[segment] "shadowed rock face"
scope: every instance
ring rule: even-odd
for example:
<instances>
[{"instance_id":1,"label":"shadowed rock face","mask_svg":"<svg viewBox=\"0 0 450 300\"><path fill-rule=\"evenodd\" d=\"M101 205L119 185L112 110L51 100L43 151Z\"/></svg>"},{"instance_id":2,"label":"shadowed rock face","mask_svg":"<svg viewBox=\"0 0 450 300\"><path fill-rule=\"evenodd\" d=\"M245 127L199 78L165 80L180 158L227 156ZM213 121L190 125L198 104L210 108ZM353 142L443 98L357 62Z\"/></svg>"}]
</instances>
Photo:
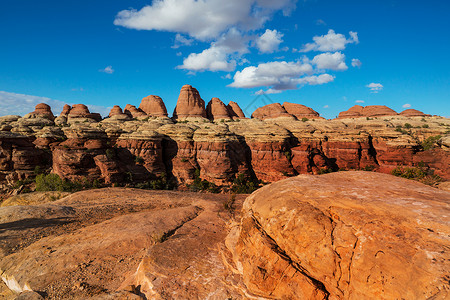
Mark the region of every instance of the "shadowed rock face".
<instances>
[{"instance_id":1,"label":"shadowed rock face","mask_svg":"<svg viewBox=\"0 0 450 300\"><path fill-rule=\"evenodd\" d=\"M214 121L214 120L227 119L231 119L231 117L227 108L223 102L218 98L212 98L208 104L206 108L207 118Z\"/></svg>"},{"instance_id":2,"label":"shadowed rock face","mask_svg":"<svg viewBox=\"0 0 450 300\"><path fill-rule=\"evenodd\" d=\"M246 199L242 212L243 216L239 229L229 235L227 244L234 253L235 262L247 288L252 293L261 297L281 299L445 299L449 297L450 254L444 250L450 246L448 239L442 237L450 234L449 217L450 193L431 188L419 183L382 174L363 172L344 172L318 176L300 176L275 183L259 190Z\"/></svg>"},{"instance_id":3,"label":"shadowed rock face","mask_svg":"<svg viewBox=\"0 0 450 300\"><path fill-rule=\"evenodd\" d=\"M162 99L158 96L150 95L150 96L143 98L139 107L139 109L146 113L148 116L157 117L167 117L168 115L165 105Z\"/></svg>"},{"instance_id":4,"label":"shadowed rock face","mask_svg":"<svg viewBox=\"0 0 450 300\"><path fill-rule=\"evenodd\" d=\"M358 105L355 105L348 110L340 113L339 114L338 118L350 118L367 117L388 116L392 116L399 115L395 111L386 106L376 105L363 107Z\"/></svg>"},{"instance_id":5,"label":"shadowed rock face","mask_svg":"<svg viewBox=\"0 0 450 300\"><path fill-rule=\"evenodd\" d=\"M201 98L199 93L196 89L189 85L184 85L181 90L173 115L173 119L183 119L189 117L200 117L207 118L205 107L205 101Z\"/></svg>"},{"instance_id":6,"label":"shadowed rock face","mask_svg":"<svg viewBox=\"0 0 450 300\"><path fill-rule=\"evenodd\" d=\"M245 119L245 116L242 110L236 102L230 101L227 107L229 115L234 119Z\"/></svg>"},{"instance_id":7,"label":"shadowed rock face","mask_svg":"<svg viewBox=\"0 0 450 300\"><path fill-rule=\"evenodd\" d=\"M65 104L61 113L60 116L66 116L66 118L69 114L71 109L71 106L67 104Z\"/></svg>"}]
</instances>

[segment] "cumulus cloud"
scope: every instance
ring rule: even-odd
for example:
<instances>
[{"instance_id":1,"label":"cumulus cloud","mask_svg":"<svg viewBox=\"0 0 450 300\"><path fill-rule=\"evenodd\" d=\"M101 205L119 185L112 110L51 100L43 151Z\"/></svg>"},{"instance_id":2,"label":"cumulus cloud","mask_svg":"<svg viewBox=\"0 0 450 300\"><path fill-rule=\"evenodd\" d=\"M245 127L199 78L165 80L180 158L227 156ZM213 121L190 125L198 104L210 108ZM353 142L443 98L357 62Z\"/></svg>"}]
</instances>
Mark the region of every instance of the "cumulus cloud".
<instances>
[{"instance_id":1,"label":"cumulus cloud","mask_svg":"<svg viewBox=\"0 0 450 300\"><path fill-rule=\"evenodd\" d=\"M256 92L255 91L255 95L272 94L278 94L283 92L281 90L269 89L265 91L262 89L260 90Z\"/></svg>"},{"instance_id":2,"label":"cumulus cloud","mask_svg":"<svg viewBox=\"0 0 450 300\"><path fill-rule=\"evenodd\" d=\"M312 65L306 62L288 62L283 61L279 62L271 62L259 64L258 66L253 66L247 67L240 71L236 72L233 78L235 80L228 86L238 88L270 87L269 90L256 92L259 93L278 93L283 90L296 89L304 85L318 85L327 83L334 80L334 76L328 74L314 75L309 75L314 72Z\"/></svg>"},{"instance_id":3,"label":"cumulus cloud","mask_svg":"<svg viewBox=\"0 0 450 300\"><path fill-rule=\"evenodd\" d=\"M62 110L64 105L67 104L73 105L73 103L68 103L58 100L51 99L47 97L43 97L23 94L13 93L4 91L0 91L0 116L9 115L19 115L23 116L33 111L34 111L36 105L40 103L45 103L51 106L53 114L58 115ZM102 116L108 116L110 108L102 106L92 105L87 105L92 112L99 112Z\"/></svg>"},{"instance_id":4,"label":"cumulus cloud","mask_svg":"<svg viewBox=\"0 0 450 300\"><path fill-rule=\"evenodd\" d=\"M267 29L264 34L263 34L258 38L256 40L256 45L260 52L265 53L272 53L277 50L278 50L279 46L283 41L282 38L284 35L276 30L273 30Z\"/></svg>"},{"instance_id":5,"label":"cumulus cloud","mask_svg":"<svg viewBox=\"0 0 450 300\"><path fill-rule=\"evenodd\" d=\"M248 53L248 49L249 37L243 35L236 29L234 28L229 30L226 34L224 34L215 42L211 43L210 48L206 49L200 53L190 53L187 58L185 58L182 65L177 68L193 71L203 71L207 70L212 71L234 71L237 64L236 59L240 58L243 54Z\"/></svg>"},{"instance_id":6,"label":"cumulus cloud","mask_svg":"<svg viewBox=\"0 0 450 300\"><path fill-rule=\"evenodd\" d=\"M343 34L336 34L334 30L330 29L326 35L318 36L313 37L313 43L309 43L303 46L304 47L300 50L301 52L318 51L325 52L343 50L345 49L347 44L355 43L356 45L359 41L357 33L351 31L349 32L350 38L347 39Z\"/></svg>"},{"instance_id":7,"label":"cumulus cloud","mask_svg":"<svg viewBox=\"0 0 450 300\"><path fill-rule=\"evenodd\" d=\"M377 93L383 89L384 88L382 84L378 83L371 83L365 86L370 89L372 93Z\"/></svg>"},{"instance_id":8,"label":"cumulus cloud","mask_svg":"<svg viewBox=\"0 0 450 300\"><path fill-rule=\"evenodd\" d=\"M167 31L187 34L200 40L209 40L217 37L222 33L233 27L239 28L246 31L261 28L274 12L281 10L286 14L295 6L296 0L283 0L279 1L263 0L230 0L226 1L218 0L204 0L200 1L192 0L156 0L150 5L144 6L141 10L132 9L120 11L117 15L114 21L115 25L132 29L145 30L154 30Z\"/></svg>"},{"instance_id":9,"label":"cumulus cloud","mask_svg":"<svg viewBox=\"0 0 450 300\"><path fill-rule=\"evenodd\" d=\"M411 108L411 104L405 104L401 107L406 108Z\"/></svg>"},{"instance_id":10,"label":"cumulus cloud","mask_svg":"<svg viewBox=\"0 0 450 300\"><path fill-rule=\"evenodd\" d=\"M171 47L174 49L176 49L182 46L190 46L193 44L194 40L195 39L188 38L178 33L177 33L175 37L175 42L173 46Z\"/></svg>"},{"instance_id":11,"label":"cumulus cloud","mask_svg":"<svg viewBox=\"0 0 450 300\"><path fill-rule=\"evenodd\" d=\"M355 103L365 103L365 101L363 100L356 100Z\"/></svg>"},{"instance_id":12,"label":"cumulus cloud","mask_svg":"<svg viewBox=\"0 0 450 300\"><path fill-rule=\"evenodd\" d=\"M329 108L329 105L324 105L323 108Z\"/></svg>"},{"instance_id":13,"label":"cumulus cloud","mask_svg":"<svg viewBox=\"0 0 450 300\"><path fill-rule=\"evenodd\" d=\"M352 59L352 63L350 64L354 67L358 67L359 69L362 65L362 62L358 59Z\"/></svg>"},{"instance_id":14,"label":"cumulus cloud","mask_svg":"<svg viewBox=\"0 0 450 300\"><path fill-rule=\"evenodd\" d=\"M103 69L100 69L99 72L107 73L108 74L113 74L114 72L114 68L113 70L112 66L108 66Z\"/></svg>"},{"instance_id":15,"label":"cumulus cloud","mask_svg":"<svg viewBox=\"0 0 450 300\"><path fill-rule=\"evenodd\" d=\"M339 71L343 71L348 69L347 65L345 63L345 56L343 53L339 52L334 52L336 53L323 53L318 55L313 58L312 62L316 65L318 69L326 69Z\"/></svg>"}]
</instances>

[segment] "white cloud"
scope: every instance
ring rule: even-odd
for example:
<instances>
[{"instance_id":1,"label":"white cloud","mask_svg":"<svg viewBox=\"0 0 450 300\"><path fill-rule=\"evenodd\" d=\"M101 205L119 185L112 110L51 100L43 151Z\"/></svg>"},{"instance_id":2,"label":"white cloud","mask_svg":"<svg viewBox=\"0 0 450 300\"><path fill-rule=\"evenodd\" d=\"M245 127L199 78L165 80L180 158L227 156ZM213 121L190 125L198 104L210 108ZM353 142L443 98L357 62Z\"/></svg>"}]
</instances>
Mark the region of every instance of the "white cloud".
<instances>
[{"instance_id":1,"label":"white cloud","mask_svg":"<svg viewBox=\"0 0 450 300\"><path fill-rule=\"evenodd\" d=\"M100 69L99 72L107 73L108 74L113 74L114 72L114 68L113 70L112 66L108 66L103 69Z\"/></svg>"},{"instance_id":2,"label":"white cloud","mask_svg":"<svg viewBox=\"0 0 450 300\"><path fill-rule=\"evenodd\" d=\"M284 35L276 30L274 30L266 29L265 33L256 39L256 45L260 52L265 53L272 53L277 50L278 50L279 46L283 41L282 38Z\"/></svg>"},{"instance_id":3,"label":"white cloud","mask_svg":"<svg viewBox=\"0 0 450 300\"><path fill-rule=\"evenodd\" d=\"M236 59L240 58L240 56L248 52L248 48L249 38L242 35L238 30L233 28L225 34L220 37L216 42L211 43L210 48L206 49L200 53L192 53L183 61L183 65L177 67L179 68L194 71L203 71L207 70L212 71L234 71L237 64Z\"/></svg>"},{"instance_id":4,"label":"white cloud","mask_svg":"<svg viewBox=\"0 0 450 300\"><path fill-rule=\"evenodd\" d=\"M303 46L303 48L299 51L303 52L316 51L326 52L331 51L344 50L347 44L355 43L356 45L359 41L357 33L350 31L350 38L348 39L342 34L336 34L335 31L330 29L326 35L318 36L313 37L313 43L309 43Z\"/></svg>"},{"instance_id":5,"label":"white cloud","mask_svg":"<svg viewBox=\"0 0 450 300\"><path fill-rule=\"evenodd\" d=\"M329 108L329 105L324 105L323 108Z\"/></svg>"},{"instance_id":6,"label":"white cloud","mask_svg":"<svg viewBox=\"0 0 450 300\"><path fill-rule=\"evenodd\" d=\"M323 26L327 25L325 21L321 19L318 19L316 22L317 25L325 25Z\"/></svg>"},{"instance_id":7,"label":"white cloud","mask_svg":"<svg viewBox=\"0 0 450 300\"><path fill-rule=\"evenodd\" d=\"M262 90L257 92L257 94L264 93L279 93L284 90L297 89L304 85L318 85L327 83L333 81L335 77L328 74L323 74L316 76L314 75L304 76L313 73L313 67L307 62L288 62L283 61L279 62L270 62L244 68L242 71L236 72L233 78L234 82L227 86L238 88L271 87L265 91Z\"/></svg>"},{"instance_id":8,"label":"white cloud","mask_svg":"<svg viewBox=\"0 0 450 300\"><path fill-rule=\"evenodd\" d=\"M259 64L257 67L253 66L247 67L242 70L235 73L234 78L234 82L228 86L240 88L251 88L263 86L275 86L296 85L295 81L302 75L308 73L312 73L313 69L311 65L307 63L295 62L288 62L282 61L280 62L271 62Z\"/></svg>"},{"instance_id":9,"label":"white cloud","mask_svg":"<svg viewBox=\"0 0 450 300\"><path fill-rule=\"evenodd\" d=\"M362 65L362 62L358 59L352 59L352 63L350 64L354 67L358 67L359 69Z\"/></svg>"},{"instance_id":10,"label":"white cloud","mask_svg":"<svg viewBox=\"0 0 450 300\"><path fill-rule=\"evenodd\" d=\"M316 65L318 69L323 69L323 70L327 69L332 70L343 71L348 69L347 65L345 63L345 56L343 53L339 52L334 52L336 53L323 53L318 55L313 58L312 62Z\"/></svg>"},{"instance_id":11,"label":"white cloud","mask_svg":"<svg viewBox=\"0 0 450 300\"><path fill-rule=\"evenodd\" d=\"M368 87L371 91L373 93L377 93L383 89L384 88L382 84L378 83L371 83L365 86Z\"/></svg>"},{"instance_id":12,"label":"white cloud","mask_svg":"<svg viewBox=\"0 0 450 300\"><path fill-rule=\"evenodd\" d=\"M233 71L236 67L236 61L234 60L228 61L228 53L221 47L212 46L211 48L206 49L200 53L191 53L188 57L183 60L183 65L178 67L179 68L194 71L202 71L206 70L213 71Z\"/></svg>"},{"instance_id":13,"label":"white cloud","mask_svg":"<svg viewBox=\"0 0 450 300\"><path fill-rule=\"evenodd\" d=\"M278 94L283 92L281 90L269 89L265 91L261 89L262 90L260 90L256 92L255 91L255 95L272 94Z\"/></svg>"},{"instance_id":14,"label":"white cloud","mask_svg":"<svg viewBox=\"0 0 450 300\"><path fill-rule=\"evenodd\" d=\"M193 44L194 40L194 39L187 38L184 36L178 33L177 33L175 37L175 42L173 46L171 47L174 49L176 49L182 46L190 46Z\"/></svg>"},{"instance_id":15,"label":"white cloud","mask_svg":"<svg viewBox=\"0 0 450 300\"><path fill-rule=\"evenodd\" d=\"M22 94L0 91L0 116L9 115L19 115L23 116L33 111L34 111L36 105L40 103L45 103L51 106L52 111L55 115L59 115L64 105L67 104L73 105L73 103L68 103L58 100L51 99L47 97L43 97L30 95ZM91 112L98 112L104 116L108 115L111 108L108 108L103 106L91 105L87 105L91 110Z\"/></svg>"},{"instance_id":16,"label":"white cloud","mask_svg":"<svg viewBox=\"0 0 450 300\"><path fill-rule=\"evenodd\" d=\"M405 104L401 107L406 108L411 108L411 104Z\"/></svg>"},{"instance_id":17,"label":"white cloud","mask_svg":"<svg viewBox=\"0 0 450 300\"><path fill-rule=\"evenodd\" d=\"M356 100L355 103L365 103L365 101L363 100Z\"/></svg>"},{"instance_id":18,"label":"white cloud","mask_svg":"<svg viewBox=\"0 0 450 300\"><path fill-rule=\"evenodd\" d=\"M185 33L200 40L207 40L215 38L232 27L236 27L246 31L252 30L260 28L270 17L275 11L282 10L285 14L289 13L290 9L294 8L296 0L283 0L279 1L263 0L230 0L226 1L220 0L156 0L150 5L148 5L139 10L133 9L125 10L118 12L113 24L131 29L146 30L155 30Z\"/></svg>"}]
</instances>

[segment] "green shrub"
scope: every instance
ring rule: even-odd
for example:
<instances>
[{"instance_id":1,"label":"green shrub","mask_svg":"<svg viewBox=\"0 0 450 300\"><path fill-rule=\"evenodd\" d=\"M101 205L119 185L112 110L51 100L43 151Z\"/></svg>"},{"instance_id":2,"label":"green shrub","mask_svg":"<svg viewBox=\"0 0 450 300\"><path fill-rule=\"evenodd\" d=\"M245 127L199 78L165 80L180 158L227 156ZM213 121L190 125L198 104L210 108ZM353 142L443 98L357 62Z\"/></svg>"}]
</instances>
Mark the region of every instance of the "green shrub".
<instances>
[{"instance_id":1,"label":"green shrub","mask_svg":"<svg viewBox=\"0 0 450 300\"><path fill-rule=\"evenodd\" d=\"M422 142L421 145L424 150L429 150L433 148L436 143L441 137L441 135L436 135L438 136L433 136L429 137Z\"/></svg>"},{"instance_id":2,"label":"green shrub","mask_svg":"<svg viewBox=\"0 0 450 300\"><path fill-rule=\"evenodd\" d=\"M369 166L366 166L360 170L367 171L371 171L375 170L376 167L372 165L367 165Z\"/></svg>"},{"instance_id":3,"label":"green shrub","mask_svg":"<svg viewBox=\"0 0 450 300\"><path fill-rule=\"evenodd\" d=\"M249 194L253 192L259 188L261 183L261 181L254 179L253 179L246 175L242 173L237 176L233 182L231 189L233 193L240 194Z\"/></svg>"},{"instance_id":4,"label":"green shrub","mask_svg":"<svg viewBox=\"0 0 450 300\"><path fill-rule=\"evenodd\" d=\"M422 128L429 128L429 125L428 124L424 124L423 126L422 124Z\"/></svg>"},{"instance_id":5,"label":"green shrub","mask_svg":"<svg viewBox=\"0 0 450 300\"><path fill-rule=\"evenodd\" d=\"M405 128L409 129L413 127L411 124L407 123L405 123L404 126Z\"/></svg>"},{"instance_id":6,"label":"green shrub","mask_svg":"<svg viewBox=\"0 0 450 300\"><path fill-rule=\"evenodd\" d=\"M218 193L220 192L220 188L215 185L215 184L204 179L202 180L200 177L200 170L196 169L194 173L194 181L192 184L188 185L189 189L194 192L201 191L207 191L213 193Z\"/></svg>"},{"instance_id":7,"label":"green shrub","mask_svg":"<svg viewBox=\"0 0 450 300\"><path fill-rule=\"evenodd\" d=\"M225 209L231 213L233 213L234 209L234 206L236 198L236 194L232 193L234 194L230 194L230 196L225 202L224 200L223 206L224 204L224 209Z\"/></svg>"},{"instance_id":8,"label":"green shrub","mask_svg":"<svg viewBox=\"0 0 450 300\"><path fill-rule=\"evenodd\" d=\"M309 120L308 118L304 117L300 120L303 122L305 122Z\"/></svg>"},{"instance_id":9,"label":"green shrub","mask_svg":"<svg viewBox=\"0 0 450 300\"><path fill-rule=\"evenodd\" d=\"M106 149L106 155L108 159L113 160L116 158L116 153L115 149L111 148L107 148L109 149Z\"/></svg>"},{"instance_id":10,"label":"green shrub","mask_svg":"<svg viewBox=\"0 0 450 300\"><path fill-rule=\"evenodd\" d=\"M391 174L395 176L418 181L428 185L433 185L443 180L437 175L435 175L433 170L428 167L423 163L419 163L417 167L403 167L399 166L392 170Z\"/></svg>"},{"instance_id":11,"label":"green shrub","mask_svg":"<svg viewBox=\"0 0 450 300\"><path fill-rule=\"evenodd\" d=\"M289 161L293 160L292 159L292 155L290 151L285 151L284 154Z\"/></svg>"},{"instance_id":12,"label":"green shrub","mask_svg":"<svg viewBox=\"0 0 450 300\"><path fill-rule=\"evenodd\" d=\"M41 174L36 176L35 180L36 186L36 191L59 191L72 192L79 191L84 189L97 188L101 187L101 183L96 179L91 183L86 177L81 181L73 181L73 182L66 180L62 179L59 175L55 174Z\"/></svg>"}]
</instances>

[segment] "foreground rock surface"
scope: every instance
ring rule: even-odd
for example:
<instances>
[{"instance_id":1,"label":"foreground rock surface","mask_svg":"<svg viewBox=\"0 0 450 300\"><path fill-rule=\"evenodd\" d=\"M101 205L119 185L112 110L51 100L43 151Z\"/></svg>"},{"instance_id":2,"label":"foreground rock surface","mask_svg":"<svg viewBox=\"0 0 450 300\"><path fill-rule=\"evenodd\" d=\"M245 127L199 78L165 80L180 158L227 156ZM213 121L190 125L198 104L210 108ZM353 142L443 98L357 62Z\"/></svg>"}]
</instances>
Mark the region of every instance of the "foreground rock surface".
<instances>
[{"instance_id":1,"label":"foreground rock surface","mask_svg":"<svg viewBox=\"0 0 450 300\"><path fill-rule=\"evenodd\" d=\"M321 176L300 176L275 183L260 189L247 198L244 204L241 224L228 237L227 245L233 250L237 268L250 292L260 297L274 299L448 299L450 287L450 193L434 189L422 184L381 174L366 172L340 172Z\"/></svg>"},{"instance_id":2,"label":"foreground rock surface","mask_svg":"<svg viewBox=\"0 0 450 300\"><path fill-rule=\"evenodd\" d=\"M242 298L243 291L233 286L233 275L229 274L222 259L223 241L227 233L227 224L232 218L230 211L224 209L223 203L229 199L227 195L212 195L189 193L148 191L128 189L102 189L76 193L55 202L31 206L13 206L0 208L0 274L6 285L0 285L0 295L13 300L18 295L33 291L50 299L141 299L145 296L149 299L173 299ZM237 197L237 204L242 203L243 197Z\"/></svg>"}]
</instances>

